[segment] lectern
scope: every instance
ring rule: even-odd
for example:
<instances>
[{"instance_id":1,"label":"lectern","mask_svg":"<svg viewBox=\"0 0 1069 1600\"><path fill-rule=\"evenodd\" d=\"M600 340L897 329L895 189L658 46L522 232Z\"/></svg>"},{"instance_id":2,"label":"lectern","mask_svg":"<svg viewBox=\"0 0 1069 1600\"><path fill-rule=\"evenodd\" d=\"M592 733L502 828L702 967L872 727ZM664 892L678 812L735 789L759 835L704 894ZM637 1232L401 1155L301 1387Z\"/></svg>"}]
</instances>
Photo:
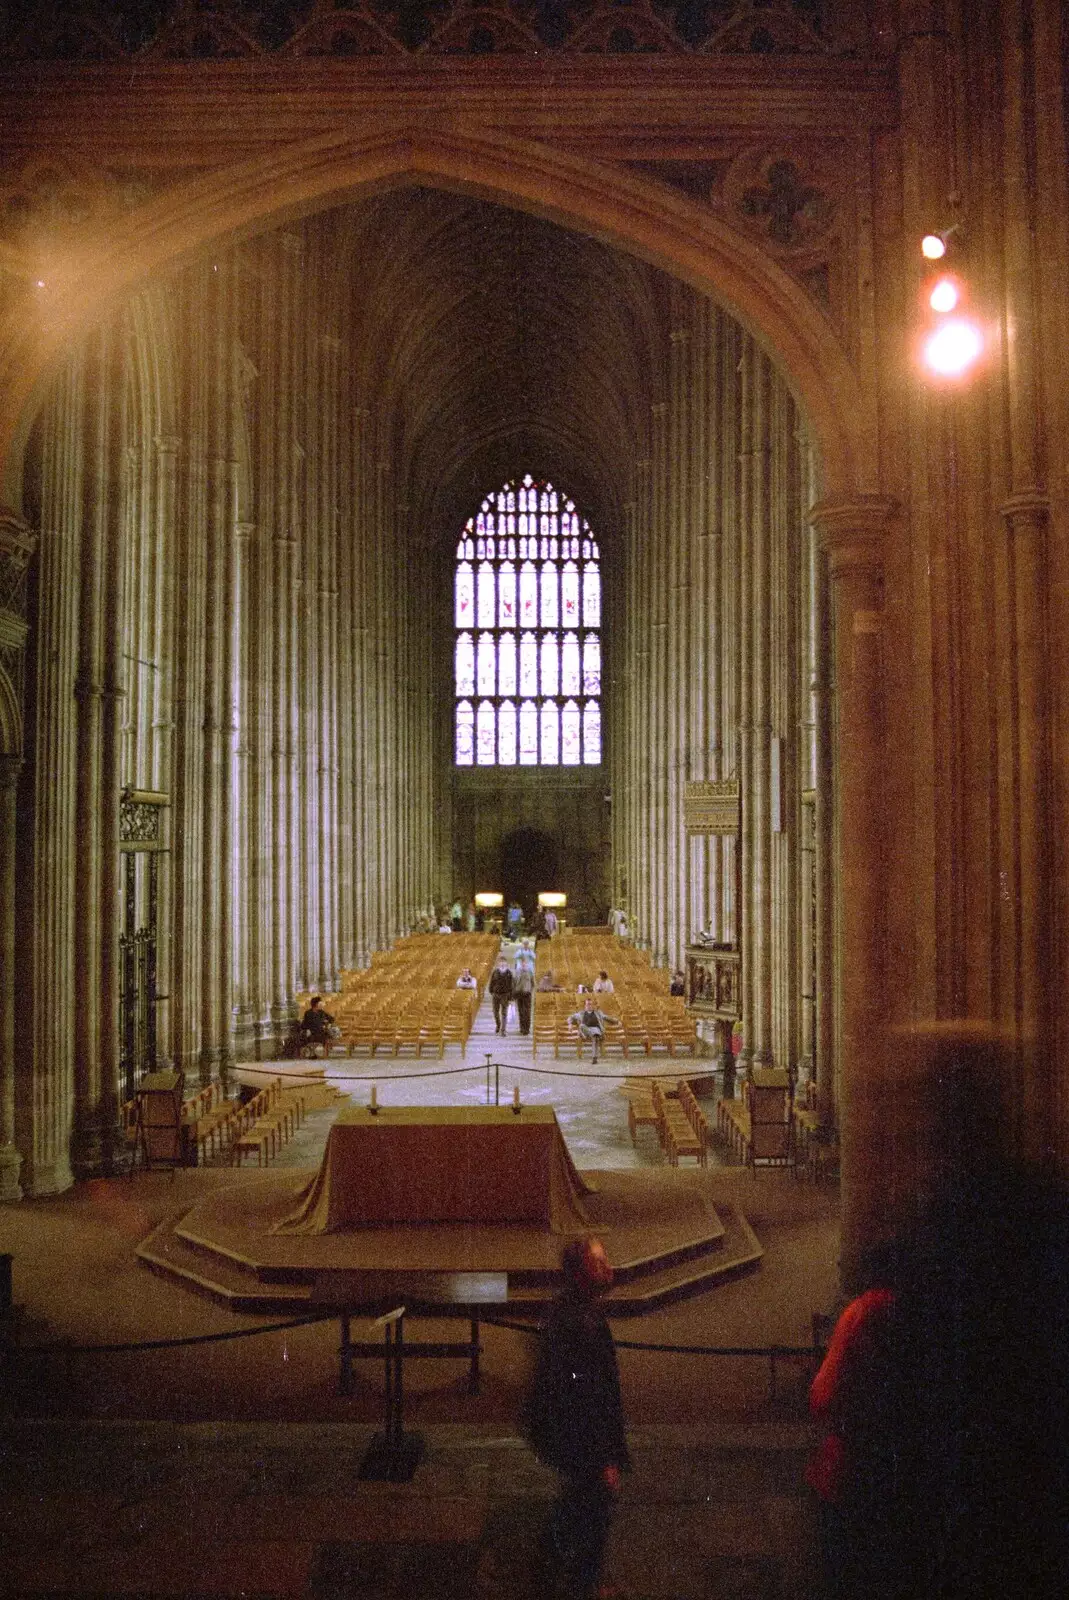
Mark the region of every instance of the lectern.
<instances>
[{"instance_id":1,"label":"lectern","mask_svg":"<svg viewBox=\"0 0 1069 1600\"><path fill-rule=\"evenodd\" d=\"M170 1167L172 1171L183 1162L181 1127L184 1075L181 1071L164 1070L145 1075L136 1090L136 1138L134 1166L140 1157L147 1171L156 1166Z\"/></svg>"}]
</instances>

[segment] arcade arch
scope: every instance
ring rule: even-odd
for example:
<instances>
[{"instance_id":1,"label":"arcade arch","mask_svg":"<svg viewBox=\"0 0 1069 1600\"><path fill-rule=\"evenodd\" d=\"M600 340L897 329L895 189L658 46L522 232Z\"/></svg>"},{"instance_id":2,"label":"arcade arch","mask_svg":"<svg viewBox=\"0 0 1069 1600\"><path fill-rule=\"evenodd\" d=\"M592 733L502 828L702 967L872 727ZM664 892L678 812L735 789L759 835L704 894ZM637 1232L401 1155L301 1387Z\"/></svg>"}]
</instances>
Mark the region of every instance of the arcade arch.
<instances>
[{"instance_id":1,"label":"arcade arch","mask_svg":"<svg viewBox=\"0 0 1069 1600\"><path fill-rule=\"evenodd\" d=\"M224 914L225 875L218 866L209 876L228 952L222 963L235 976L237 1029L267 1027L266 994L272 1018L284 1011L294 981L329 982L335 967L364 960L370 948L402 931L406 912L438 872L449 845L445 825L413 851L405 843L402 800L415 774L434 810L427 737L413 722L400 729L381 708L413 663L412 634L403 626L390 645L325 670L332 695L378 685L366 723L355 736L342 728L336 697L330 712L306 697L308 672L320 672L309 656L308 638L337 639L353 597L371 576L377 604L401 592L404 545L415 522L441 512L441 504L412 504L411 482L386 484L405 457L394 453L399 422L372 420L361 396L350 388L346 397L356 424L352 438L343 441L334 422L321 431L319 449L335 463L346 453L348 479L338 498L338 518L364 519L378 528L374 573L336 539L298 572L299 536L285 531L288 470L261 420L258 432L246 405L236 404L225 430L231 467L216 467L217 485L206 528L217 549L208 566L248 623L256 605L266 605L264 583L274 586L269 627L256 646L233 637L217 651L231 689L212 692L209 705L186 703L176 723L172 770L203 757L195 717L216 746L210 765L223 787L189 813L199 839L220 819L223 838L256 827L278 864L274 881L250 880L256 893ZM790 521L799 542L801 516L815 493L814 463L820 457L825 488L851 489L865 482L873 454L866 409L843 349L806 296L752 244L678 197L667 197L640 179L521 143L423 135L339 146L330 140L287 152L272 165L272 182L256 167L202 180L144 207L137 250L121 239L84 262L81 276L53 288L51 321L6 346L22 355L25 375L11 390L25 402L46 361L106 304L153 266L172 266L200 244L244 228L252 249L270 260L270 292L260 299L261 334L276 316L288 328L310 292L293 240L322 226L324 200L390 185L395 195L428 178L434 192L471 205L470 195L504 197L525 216L563 218L593 252L606 252L590 235L624 245L634 257L670 266L676 285L691 284L704 294L712 288L751 321L777 352L776 364L750 339L753 355L746 369L760 388L773 379L777 407L788 407L797 439L800 414L775 365L787 371L791 387L805 398L816 437L805 474L794 473ZM177 1003L170 1031L176 1044L208 1070L229 1051L219 986L226 976L191 957L186 998ZM635 515L669 523L682 488L667 469L659 418L671 411L675 395L654 403L649 462L638 462L640 472L662 459L632 502L608 507L620 538L642 536ZM250 773L257 757L239 735L227 743L227 705L242 700L251 709L264 671L274 675L277 718L287 704L298 712L279 748L261 733L259 796ZM319 838L293 847L293 829L309 796L332 839L355 816L353 839L364 873L335 872ZM878 538L871 531L885 511L861 499L836 503L829 525L878 566ZM516 432L492 422L482 430L478 454L462 451L451 464L459 493L474 470L487 482L494 453L516 459ZM200 277L209 301L237 309L240 293L232 265L219 272L225 251L218 247L171 280L185 285ZM248 433L249 481L273 480L270 515L246 523L235 512L235 482L247 475L235 451ZM328 317L315 352L302 352L304 367L344 389L342 351L347 347ZM527 427L522 443L538 442L543 460L522 452L540 470L575 481L575 471L561 472L561 434L544 416ZM180 505L187 489L178 481L166 438L155 443L153 504ZM201 873L190 867L184 886L175 882L175 958L199 905ZM670 326L685 290L655 292L638 317ZM226 339L228 382L236 394L243 382L260 383L261 373L244 371L241 340ZM686 907L678 895L666 895L663 915L674 920L678 940ZM266 768L280 760L299 775L295 783L266 782ZM433 685L417 671L412 702L424 707ZM308 218L273 234L263 231L281 213ZM336 763L319 764L311 752L325 743L342 753ZM369 800L386 810L384 826L368 826ZM405 572L411 604L418 609L425 591ZM755 763L752 778L766 783L767 751ZM669 383L687 384L685 363L676 362ZM98 1140L87 1138L86 1170L95 1162ZM636 877L650 865L637 859L623 876ZM330 290L318 283L320 311L330 305ZM306 494L308 470L303 454L296 467ZM62 1187L63 1155L57 1146L52 1154ZM204 435L195 452L211 454L211 439ZM338 939L337 930L344 925L364 931ZM376 777L365 758L370 751L381 765ZM623 719L616 735L619 750L628 734ZM758 583L770 583L771 567L758 571ZM218 607L218 598L204 601L204 616ZM668 825L663 814L657 825L663 843ZM639 832L638 812L631 808L632 832ZM779 1022L784 1038L794 1024ZM801 571L799 543L793 570ZM767 917L761 939L772 931Z\"/></svg>"}]
</instances>

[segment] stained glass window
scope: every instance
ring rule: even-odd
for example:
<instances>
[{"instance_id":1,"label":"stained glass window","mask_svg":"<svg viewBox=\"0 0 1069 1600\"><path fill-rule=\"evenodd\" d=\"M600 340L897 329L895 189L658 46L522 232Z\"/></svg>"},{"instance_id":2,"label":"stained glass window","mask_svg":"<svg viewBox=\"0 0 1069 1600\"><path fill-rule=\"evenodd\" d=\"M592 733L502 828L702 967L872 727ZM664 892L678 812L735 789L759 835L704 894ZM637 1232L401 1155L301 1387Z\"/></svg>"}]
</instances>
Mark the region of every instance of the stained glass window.
<instances>
[{"instance_id":1,"label":"stained glass window","mask_svg":"<svg viewBox=\"0 0 1069 1600\"><path fill-rule=\"evenodd\" d=\"M472 765L474 758L474 714L470 701L462 700L457 704L456 717L456 765Z\"/></svg>"},{"instance_id":2,"label":"stained glass window","mask_svg":"<svg viewBox=\"0 0 1069 1600\"><path fill-rule=\"evenodd\" d=\"M479 765L495 765L495 735L496 709L489 700L482 700L479 705L477 716L477 761Z\"/></svg>"},{"instance_id":3,"label":"stained glass window","mask_svg":"<svg viewBox=\"0 0 1069 1600\"><path fill-rule=\"evenodd\" d=\"M470 560L462 560L458 565L455 587L455 621L458 628L468 627L472 624L474 617L474 578ZM471 541L464 541L466 545Z\"/></svg>"},{"instance_id":4,"label":"stained glass window","mask_svg":"<svg viewBox=\"0 0 1069 1600\"><path fill-rule=\"evenodd\" d=\"M601 680L601 663L600 640L597 635L588 633L584 641L583 652L583 693L588 696L600 696Z\"/></svg>"},{"instance_id":5,"label":"stained glass window","mask_svg":"<svg viewBox=\"0 0 1069 1600\"><path fill-rule=\"evenodd\" d=\"M498 765L515 765L517 758L517 729L516 708L512 701L502 701L498 713Z\"/></svg>"},{"instance_id":6,"label":"stained glass window","mask_svg":"<svg viewBox=\"0 0 1069 1600\"><path fill-rule=\"evenodd\" d=\"M526 700L522 704L520 710L520 765L538 764L538 738L537 709L533 701Z\"/></svg>"},{"instance_id":7,"label":"stained glass window","mask_svg":"<svg viewBox=\"0 0 1069 1600\"><path fill-rule=\"evenodd\" d=\"M543 695L556 696L560 690L558 664L559 640L555 634L547 633L543 635L541 647L541 691Z\"/></svg>"},{"instance_id":8,"label":"stained glass window","mask_svg":"<svg viewBox=\"0 0 1069 1600\"><path fill-rule=\"evenodd\" d=\"M457 636L455 668L456 692L459 696L469 696L475 693L475 670L473 641L470 633L462 633Z\"/></svg>"},{"instance_id":9,"label":"stained glass window","mask_svg":"<svg viewBox=\"0 0 1069 1600\"><path fill-rule=\"evenodd\" d=\"M515 695L517 691L517 671L516 640L514 634L506 633L500 639L498 650L498 690L501 695Z\"/></svg>"},{"instance_id":10,"label":"stained glass window","mask_svg":"<svg viewBox=\"0 0 1069 1600\"><path fill-rule=\"evenodd\" d=\"M583 763L590 765L599 764L601 757L601 745L600 708L597 702L587 701L583 711Z\"/></svg>"},{"instance_id":11,"label":"stained glass window","mask_svg":"<svg viewBox=\"0 0 1069 1600\"><path fill-rule=\"evenodd\" d=\"M484 632L479 635L477 661L478 693L483 696L493 696L496 690L495 676L496 658L496 640L492 633Z\"/></svg>"},{"instance_id":12,"label":"stained glass window","mask_svg":"<svg viewBox=\"0 0 1069 1600\"><path fill-rule=\"evenodd\" d=\"M541 754L542 764L555 765L559 763L559 707L555 701L549 700L543 703L541 714Z\"/></svg>"},{"instance_id":13,"label":"stained glass window","mask_svg":"<svg viewBox=\"0 0 1069 1600\"><path fill-rule=\"evenodd\" d=\"M580 716L578 707L574 700L567 700L561 710L561 760L564 765L578 764L580 760Z\"/></svg>"},{"instance_id":14,"label":"stained glass window","mask_svg":"<svg viewBox=\"0 0 1069 1600\"><path fill-rule=\"evenodd\" d=\"M516 627L516 577L514 565L511 561L505 560L500 569L498 587L499 613L499 628Z\"/></svg>"},{"instance_id":15,"label":"stained glass window","mask_svg":"<svg viewBox=\"0 0 1069 1600\"><path fill-rule=\"evenodd\" d=\"M477 620L479 628L493 628L495 624L495 574L493 565L487 560L480 564L478 572L478 591Z\"/></svg>"},{"instance_id":16,"label":"stained glass window","mask_svg":"<svg viewBox=\"0 0 1069 1600\"><path fill-rule=\"evenodd\" d=\"M520 693L526 696L532 696L538 693L537 651L536 639L534 633L523 633L520 643Z\"/></svg>"},{"instance_id":17,"label":"stained glass window","mask_svg":"<svg viewBox=\"0 0 1069 1600\"><path fill-rule=\"evenodd\" d=\"M489 495L458 539L454 580L455 640L455 757L457 765L597 765L602 761L600 696L602 678L600 553L594 534L571 501L550 485L526 476Z\"/></svg>"}]
</instances>

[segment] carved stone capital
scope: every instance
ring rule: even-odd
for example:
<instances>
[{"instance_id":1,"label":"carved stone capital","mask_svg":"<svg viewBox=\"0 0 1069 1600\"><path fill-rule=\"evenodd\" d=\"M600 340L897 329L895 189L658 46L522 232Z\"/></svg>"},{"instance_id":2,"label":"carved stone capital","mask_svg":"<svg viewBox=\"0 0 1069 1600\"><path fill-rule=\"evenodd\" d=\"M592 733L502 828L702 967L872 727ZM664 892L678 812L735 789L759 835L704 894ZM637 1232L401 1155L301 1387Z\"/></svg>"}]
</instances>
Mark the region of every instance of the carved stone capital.
<instances>
[{"instance_id":1,"label":"carved stone capital","mask_svg":"<svg viewBox=\"0 0 1069 1600\"><path fill-rule=\"evenodd\" d=\"M885 547L889 527L899 512L898 502L888 497L873 495L859 495L848 499L820 501L809 510L808 519L817 530L821 548L829 557L829 573L834 581L850 576L863 576L873 585L882 585Z\"/></svg>"},{"instance_id":2,"label":"carved stone capital","mask_svg":"<svg viewBox=\"0 0 1069 1600\"><path fill-rule=\"evenodd\" d=\"M1007 498L999 508L1010 533L1016 535L1042 531L1049 521L1050 509L1050 499L1046 491L1036 487L1021 490Z\"/></svg>"}]
</instances>

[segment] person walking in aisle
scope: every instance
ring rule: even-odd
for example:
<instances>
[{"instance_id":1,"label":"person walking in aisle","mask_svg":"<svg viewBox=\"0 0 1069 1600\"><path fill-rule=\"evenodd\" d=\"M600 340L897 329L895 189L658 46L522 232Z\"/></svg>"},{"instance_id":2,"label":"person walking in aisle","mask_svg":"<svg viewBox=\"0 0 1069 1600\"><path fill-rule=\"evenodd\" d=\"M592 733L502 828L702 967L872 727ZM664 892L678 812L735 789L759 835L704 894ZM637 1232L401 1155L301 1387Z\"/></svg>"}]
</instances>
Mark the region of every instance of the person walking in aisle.
<instances>
[{"instance_id":1,"label":"person walking in aisle","mask_svg":"<svg viewBox=\"0 0 1069 1600\"><path fill-rule=\"evenodd\" d=\"M516 1003L519 1032L523 1037L530 1034L534 980L533 969L529 964L518 964L512 978L512 993Z\"/></svg>"},{"instance_id":2,"label":"person walking in aisle","mask_svg":"<svg viewBox=\"0 0 1069 1600\"><path fill-rule=\"evenodd\" d=\"M513 994L513 976L505 958L501 957L490 978L488 987L491 996L495 1023L495 1033L504 1036L506 1032L508 1010Z\"/></svg>"}]
</instances>

